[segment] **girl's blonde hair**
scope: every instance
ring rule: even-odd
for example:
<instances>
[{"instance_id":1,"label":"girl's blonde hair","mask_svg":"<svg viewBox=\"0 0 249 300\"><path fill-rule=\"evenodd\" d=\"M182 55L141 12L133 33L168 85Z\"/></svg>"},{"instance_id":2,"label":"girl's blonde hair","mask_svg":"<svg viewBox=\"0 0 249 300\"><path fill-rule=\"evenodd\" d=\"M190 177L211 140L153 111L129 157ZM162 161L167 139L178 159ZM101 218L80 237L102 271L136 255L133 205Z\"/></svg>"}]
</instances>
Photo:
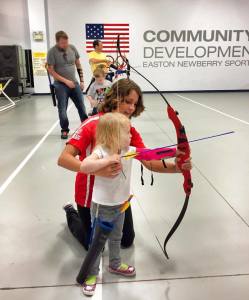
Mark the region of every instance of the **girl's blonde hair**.
<instances>
[{"instance_id":1,"label":"girl's blonde hair","mask_svg":"<svg viewBox=\"0 0 249 300\"><path fill-rule=\"evenodd\" d=\"M120 113L116 112L112 113L107 113L101 116L98 123L96 131L96 146L100 145L108 149L113 154L117 154L120 152L121 148L122 141L124 137L124 135L127 135L127 130L130 126L130 120L124 115Z\"/></svg>"}]
</instances>

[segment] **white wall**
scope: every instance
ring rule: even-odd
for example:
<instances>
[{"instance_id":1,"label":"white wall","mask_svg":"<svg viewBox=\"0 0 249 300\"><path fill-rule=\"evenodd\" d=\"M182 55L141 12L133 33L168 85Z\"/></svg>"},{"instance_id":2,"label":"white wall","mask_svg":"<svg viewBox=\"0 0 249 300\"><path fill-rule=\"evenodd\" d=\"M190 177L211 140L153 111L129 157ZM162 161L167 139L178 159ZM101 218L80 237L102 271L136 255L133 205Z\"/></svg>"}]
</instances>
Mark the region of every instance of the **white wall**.
<instances>
[{"instance_id":1,"label":"white wall","mask_svg":"<svg viewBox=\"0 0 249 300\"><path fill-rule=\"evenodd\" d=\"M234 66L230 67L207 67L185 68L181 67L167 68L160 67L156 68L143 68L143 48L149 45L143 39L143 35L144 31L151 29L156 31L161 30L180 30L184 29L188 30L235 29L249 29L249 1L243 0L221 0L217 1L213 0L159 0L155 1L145 0L128 0L124 1L118 0L74 0L70 1L66 0L47 0L48 4L48 15L50 38L50 44L54 45L54 33L58 30L64 30L69 34L71 42L77 47L81 54L85 73L88 81L90 77L90 70L87 61L84 44L85 36L85 23L92 23L119 22L130 24L130 52L129 57L131 65L138 66L138 70L153 80L154 83L162 90L198 90L249 89L249 67L238 67ZM153 42L152 46L168 47L181 46L188 46L193 47L201 45L207 47L208 43L197 43L192 44L167 42L165 43ZM139 83L144 90L154 90L140 78L132 73L131 77ZM248 40L244 39L233 44L248 47ZM222 42L222 46L232 45L231 43ZM207 58L199 60L209 61L216 58ZM214 45L218 46L219 42Z\"/></svg>"},{"instance_id":2,"label":"white wall","mask_svg":"<svg viewBox=\"0 0 249 300\"><path fill-rule=\"evenodd\" d=\"M85 37L85 23L121 22L130 24L130 52L128 56L131 64L137 67L139 71L151 79L162 90L200 90L249 89L249 66L237 66L203 67L188 68L178 67L165 67L149 68L143 67L143 61L153 61L157 59L143 59L143 53L144 47L167 47L171 49L177 46L189 46L190 50L200 45L206 47L211 43L176 43L172 42L162 43L158 42L146 43L143 39L143 33L149 29L156 31L163 30L185 30L238 29L249 29L249 0L243 0L174 0L159 0L155 1L145 0L128 0L124 1L118 0L41 0L47 2L48 12L35 12L36 13L48 14L48 18L50 38L48 42L52 45L54 44L54 33L58 30L64 29L70 36L71 41L80 51L86 79L88 82L91 76L84 45ZM27 0L0 0L0 44L19 44L26 48L31 47ZM239 42L212 43L212 45L225 47L231 45L249 47L248 39L244 36ZM143 79L132 73L131 77L139 83L144 90L153 90ZM40 92L46 92L48 88L44 76L41 89L37 86ZM215 60L215 57L199 59L201 61ZM248 62L249 58L246 54L244 60ZM174 57L170 61L180 61ZM244 58L237 58L238 62Z\"/></svg>"},{"instance_id":3,"label":"white wall","mask_svg":"<svg viewBox=\"0 0 249 300\"><path fill-rule=\"evenodd\" d=\"M47 46L48 42L47 39L46 16L45 5L44 0L27 0L28 4L29 21L30 27L30 35L32 54L34 74L34 93L49 93L49 84L46 72L45 65L45 59L47 52ZM36 53L41 53L45 55L44 59L41 63L42 67L40 73L36 74L34 66L35 66L34 62ZM41 31L44 33L44 37L43 41L35 41L32 36L33 31Z\"/></svg>"},{"instance_id":4,"label":"white wall","mask_svg":"<svg viewBox=\"0 0 249 300\"><path fill-rule=\"evenodd\" d=\"M21 45L25 49L30 49L29 23L27 5L26 0L1 0L0 3L0 45L10 45L14 44Z\"/></svg>"}]
</instances>

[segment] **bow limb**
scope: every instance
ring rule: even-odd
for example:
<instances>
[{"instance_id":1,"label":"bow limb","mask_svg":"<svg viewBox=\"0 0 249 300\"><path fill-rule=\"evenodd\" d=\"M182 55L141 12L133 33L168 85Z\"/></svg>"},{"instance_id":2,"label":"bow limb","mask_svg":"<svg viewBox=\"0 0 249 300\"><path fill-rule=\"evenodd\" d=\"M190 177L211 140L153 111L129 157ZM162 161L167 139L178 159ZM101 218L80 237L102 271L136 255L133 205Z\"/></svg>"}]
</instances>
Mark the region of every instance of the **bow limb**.
<instances>
[{"instance_id":1,"label":"bow limb","mask_svg":"<svg viewBox=\"0 0 249 300\"><path fill-rule=\"evenodd\" d=\"M166 248L168 242L172 236L179 226L184 217L188 206L189 200L189 195L186 195L185 199L184 204L180 213L178 217L168 234L165 239L163 247L163 251L167 259L169 259L169 257Z\"/></svg>"},{"instance_id":2,"label":"bow limb","mask_svg":"<svg viewBox=\"0 0 249 300\"><path fill-rule=\"evenodd\" d=\"M118 35L117 40L117 46L118 52L123 61L126 65L126 73L128 79L130 75L130 72L131 66L130 66L128 58L121 53L120 42L120 35Z\"/></svg>"}]
</instances>

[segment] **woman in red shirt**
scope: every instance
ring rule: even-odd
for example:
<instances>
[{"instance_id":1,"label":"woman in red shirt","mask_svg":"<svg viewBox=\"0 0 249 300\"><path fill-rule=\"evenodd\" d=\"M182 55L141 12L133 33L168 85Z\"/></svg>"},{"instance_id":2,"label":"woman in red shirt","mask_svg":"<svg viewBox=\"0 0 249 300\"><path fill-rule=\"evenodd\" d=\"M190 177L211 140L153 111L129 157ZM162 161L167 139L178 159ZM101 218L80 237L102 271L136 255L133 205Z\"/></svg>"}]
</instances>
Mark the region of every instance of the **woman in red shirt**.
<instances>
[{"instance_id":1,"label":"woman in red shirt","mask_svg":"<svg viewBox=\"0 0 249 300\"><path fill-rule=\"evenodd\" d=\"M77 204L77 208L78 212L74 209L72 205L66 205L64 208L67 214L67 219L69 227L72 233L86 249L88 249L89 239L91 230L90 209L94 179L95 176L114 177L121 172L121 164L116 164L109 166L94 174L90 175L80 173L80 169L81 161L92 152L95 144L95 136L96 126L99 120L100 115L109 112L119 112L130 118L139 116L144 110L142 94L140 87L136 83L129 79L120 79L118 82L114 83L105 98L99 114L92 117L83 122L79 128L74 134L65 147L58 160L58 165L77 173L75 184L75 200ZM125 211L125 219L121 244L124 247L129 247L133 242L135 236L131 208ZM163 162L162 161L142 161L143 165L151 171L163 173L178 173L180 172L176 164L172 162ZM131 141L130 145L139 148L146 148L141 137L134 127L131 127ZM189 160L183 167L187 169L191 169L191 164Z\"/></svg>"}]
</instances>

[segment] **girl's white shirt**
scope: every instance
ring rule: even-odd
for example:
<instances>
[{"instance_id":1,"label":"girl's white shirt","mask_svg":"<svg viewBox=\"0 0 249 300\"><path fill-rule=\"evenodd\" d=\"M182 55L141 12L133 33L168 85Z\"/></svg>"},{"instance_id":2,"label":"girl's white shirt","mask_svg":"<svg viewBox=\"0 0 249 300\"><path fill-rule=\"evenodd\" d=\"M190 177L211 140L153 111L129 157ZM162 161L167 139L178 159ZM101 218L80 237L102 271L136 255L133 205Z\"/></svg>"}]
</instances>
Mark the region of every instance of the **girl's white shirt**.
<instances>
[{"instance_id":1,"label":"girl's white shirt","mask_svg":"<svg viewBox=\"0 0 249 300\"><path fill-rule=\"evenodd\" d=\"M123 172L122 172L114 178L108 178L97 176L95 178L93 189L92 201L98 204L109 206L113 206L122 204L128 199L131 194L131 177L132 163L132 159L127 159L121 158ZM100 159L109 156L108 150L98 145L93 151ZM130 147L125 151L120 152L122 157L127 151L134 151L136 147Z\"/></svg>"}]
</instances>

